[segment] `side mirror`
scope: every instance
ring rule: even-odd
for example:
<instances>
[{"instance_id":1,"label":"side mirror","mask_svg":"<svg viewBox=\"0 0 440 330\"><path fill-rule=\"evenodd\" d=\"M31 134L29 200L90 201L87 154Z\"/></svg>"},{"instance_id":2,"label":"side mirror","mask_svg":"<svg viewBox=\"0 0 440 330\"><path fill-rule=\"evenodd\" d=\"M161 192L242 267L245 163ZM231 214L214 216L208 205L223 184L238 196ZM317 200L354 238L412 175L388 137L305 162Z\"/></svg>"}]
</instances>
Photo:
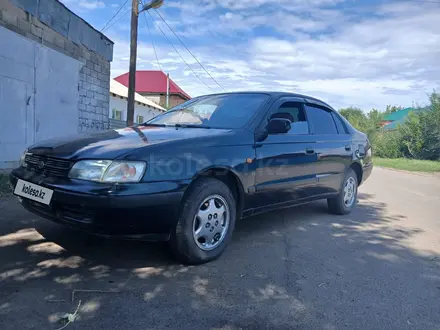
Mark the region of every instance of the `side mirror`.
<instances>
[{"instance_id":1,"label":"side mirror","mask_svg":"<svg viewBox=\"0 0 440 330\"><path fill-rule=\"evenodd\" d=\"M287 119L279 118L274 118L269 121L269 122L267 126L267 133L270 134L280 134L287 133L291 128L291 121Z\"/></svg>"}]
</instances>

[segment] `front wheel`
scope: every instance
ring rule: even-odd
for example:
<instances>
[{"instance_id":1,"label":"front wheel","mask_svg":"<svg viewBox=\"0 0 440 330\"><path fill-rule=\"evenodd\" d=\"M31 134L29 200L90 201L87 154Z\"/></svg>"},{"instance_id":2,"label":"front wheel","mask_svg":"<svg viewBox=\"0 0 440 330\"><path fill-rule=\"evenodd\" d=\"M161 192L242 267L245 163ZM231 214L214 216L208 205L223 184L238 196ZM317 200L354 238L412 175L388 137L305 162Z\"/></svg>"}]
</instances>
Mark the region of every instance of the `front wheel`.
<instances>
[{"instance_id":1,"label":"front wheel","mask_svg":"<svg viewBox=\"0 0 440 330\"><path fill-rule=\"evenodd\" d=\"M231 238L235 226L236 216L236 205L234 197L227 185L217 179L211 178L201 178L191 187L183 203L177 223L171 234L170 243L173 252L180 261L186 264L202 264L218 258L223 252Z\"/></svg>"},{"instance_id":2,"label":"front wheel","mask_svg":"<svg viewBox=\"0 0 440 330\"><path fill-rule=\"evenodd\" d=\"M350 168L347 173L344 180L341 191L339 193L336 197L327 199L328 207L330 212L334 214L342 215L349 214L356 205L358 188L358 183L357 176L353 169Z\"/></svg>"}]
</instances>

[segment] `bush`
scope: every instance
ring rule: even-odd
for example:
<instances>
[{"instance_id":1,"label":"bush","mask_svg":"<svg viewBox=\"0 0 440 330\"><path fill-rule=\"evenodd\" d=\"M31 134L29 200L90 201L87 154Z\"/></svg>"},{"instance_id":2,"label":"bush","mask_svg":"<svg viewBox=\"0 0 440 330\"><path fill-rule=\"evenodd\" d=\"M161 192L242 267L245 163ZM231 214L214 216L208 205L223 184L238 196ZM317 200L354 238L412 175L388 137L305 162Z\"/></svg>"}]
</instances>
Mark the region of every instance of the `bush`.
<instances>
[{"instance_id":1,"label":"bush","mask_svg":"<svg viewBox=\"0 0 440 330\"><path fill-rule=\"evenodd\" d=\"M378 123L383 119L383 113L382 113L375 109L372 109L369 113L364 113L360 108L348 107L350 108L341 109L339 110L340 114L346 118L353 126L353 127L362 132L366 133L370 141L374 140L376 133L377 135Z\"/></svg>"},{"instance_id":2,"label":"bush","mask_svg":"<svg viewBox=\"0 0 440 330\"><path fill-rule=\"evenodd\" d=\"M401 149L404 155L411 158L430 160L440 160L440 94L433 92L430 97L430 111L426 111L417 113L413 113L409 115L407 120L403 124L398 127L398 131L401 141Z\"/></svg>"},{"instance_id":3,"label":"bush","mask_svg":"<svg viewBox=\"0 0 440 330\"><path fill-rule=\"evenodd\" d=\"M386 113L391 113L400 110L400 107L388 106L386 112L380 112L374 109L365 114L361 109L352 107L340 110L340 112L355 128L367 134L376 156L387 158L395 158L404 157L425 160L440 160L440 95L434 91L430 96L430 111L412 112L408 117L395 131L381 132L377 125Z\"/></svg>"},{"instance_id":4,"label":"bush","mask_svg":"<svg viewBox=\"0 0 440 330\"><path fill-rule=\"evenodd\" d=\"M387 158L399 158L403 156L401 148L402 147L401 142L401 138L399 132L394 131L390 132L382 132L377 134L372 142L373 154L378 157Z\"/></svg>"}]
</instances>

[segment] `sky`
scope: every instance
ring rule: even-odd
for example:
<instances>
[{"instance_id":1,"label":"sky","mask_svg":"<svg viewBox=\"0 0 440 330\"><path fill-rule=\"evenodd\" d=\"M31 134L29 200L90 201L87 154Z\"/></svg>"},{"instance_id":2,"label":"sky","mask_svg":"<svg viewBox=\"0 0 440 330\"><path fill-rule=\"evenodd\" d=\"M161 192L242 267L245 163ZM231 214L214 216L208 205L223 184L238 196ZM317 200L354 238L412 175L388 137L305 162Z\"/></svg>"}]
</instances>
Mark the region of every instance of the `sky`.
<instances>
[{"instance_id":1,"label":"sky","mask_svg":"<svg viewBox=\"0 0 440 330\"><path fill-rule=\"evenodd\" d=\"M360 107L365 111L375 108L384 110L387 105L410 106L425 105L428 101L427 94L440 89L440 0L164 0L164 4L158 11L183 42L208 71L203 69L162 21L155 9L139 16L139 40L137 64L137 70L164 70L182 88L192 96L228 91L259 90L296 92L320 98L337 109L350 106ZM132 0L60 0L70 9L100 31L107 25L103 33L114 42L114 56L111 68L112 78L129 71L130 11ZM118 12L114 20L106 24ZM159 60L159 64L156 59L154 48Z\"/></svg>"}]
</instances>

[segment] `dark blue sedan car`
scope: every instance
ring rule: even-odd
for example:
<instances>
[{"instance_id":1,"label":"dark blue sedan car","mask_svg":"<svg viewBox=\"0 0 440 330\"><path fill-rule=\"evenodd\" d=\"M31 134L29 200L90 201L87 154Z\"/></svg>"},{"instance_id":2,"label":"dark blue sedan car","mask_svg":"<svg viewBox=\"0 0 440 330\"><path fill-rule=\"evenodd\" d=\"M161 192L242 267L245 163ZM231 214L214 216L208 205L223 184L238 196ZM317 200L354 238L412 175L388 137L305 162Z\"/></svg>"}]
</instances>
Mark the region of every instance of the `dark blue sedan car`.
<instances>
[{"instance_id":1,"label":"dark blue sedan car","mask_svg":"<svg viewBox=\"0 0 440 330\"><path fill-rule=\"evenodd\" d=\"M23 154L20 167L13 171L10 178L16 194L25 208L38 215L59 223L102 236L133 239L168 240L178 259L189 264L203 263L217 258L224 250L231 238L236 221L241 218L276 209L288 207L320 199L327 199L330 212L347 215L355 206L358 186L370 176L372 168L371 147L365 134L356 130L328 104L311 97L297 94L266 92L245 92L210 95L194 98L143 124L96 134L43 141L32 146Z\"/></svg>"}]
</instances>

